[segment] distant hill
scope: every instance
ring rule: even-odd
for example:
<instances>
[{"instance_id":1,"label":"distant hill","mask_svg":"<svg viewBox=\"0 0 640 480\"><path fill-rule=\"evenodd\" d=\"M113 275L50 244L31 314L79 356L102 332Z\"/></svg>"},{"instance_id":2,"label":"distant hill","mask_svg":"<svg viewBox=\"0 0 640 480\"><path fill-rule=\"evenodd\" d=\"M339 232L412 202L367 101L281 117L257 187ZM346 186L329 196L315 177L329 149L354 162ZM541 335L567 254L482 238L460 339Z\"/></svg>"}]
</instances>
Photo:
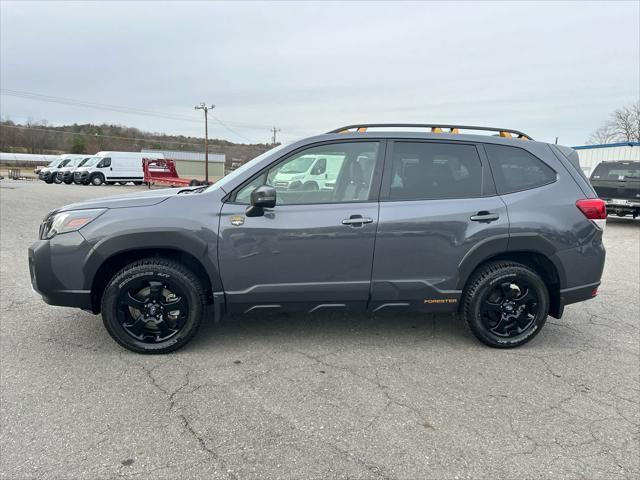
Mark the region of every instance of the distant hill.
<instances>
[{"instance_id":1,"label":"distant hill","mask_svg":"<svg viewBox=\"0 0 640 480\"><path fill-rule=\"evenodd\" d=\"M61 126L51 126L47 122L20 124L8 120L0 122L0 151L19 153L54 154L67 153L82 153L93 154L102 150L127 151L139 151L144 148L204 152L204 138L146 132L135 128L118 125L103 124L99 125L87 124L77 124ZM220 139L209 139L209 152L226 154L228 161L239 159L242 163L262 153L273 146L268 144L239 144Z\"/></svg>"}]
</instances>

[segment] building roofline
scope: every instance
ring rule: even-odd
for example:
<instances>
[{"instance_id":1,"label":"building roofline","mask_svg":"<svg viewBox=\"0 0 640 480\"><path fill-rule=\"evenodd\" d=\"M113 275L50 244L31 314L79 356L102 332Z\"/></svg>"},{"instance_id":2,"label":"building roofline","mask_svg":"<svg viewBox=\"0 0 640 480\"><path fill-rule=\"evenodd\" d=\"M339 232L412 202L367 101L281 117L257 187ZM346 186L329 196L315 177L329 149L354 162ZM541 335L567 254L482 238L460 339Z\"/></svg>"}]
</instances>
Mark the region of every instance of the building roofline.
<instances>
[{"instance_id":1,"label":"building roofline","mask_svg":"<svg viewBox=\"0 0 640 480\"><path fill-rule=\"evenodd\" d=\"M630 142L622 142L606 144L599 144L591 145L575 146L571 147L575 150L583 150L603 148L623 147L626 146L640 146L640 142L628 141Z\"/></svg>"}]
</instances>

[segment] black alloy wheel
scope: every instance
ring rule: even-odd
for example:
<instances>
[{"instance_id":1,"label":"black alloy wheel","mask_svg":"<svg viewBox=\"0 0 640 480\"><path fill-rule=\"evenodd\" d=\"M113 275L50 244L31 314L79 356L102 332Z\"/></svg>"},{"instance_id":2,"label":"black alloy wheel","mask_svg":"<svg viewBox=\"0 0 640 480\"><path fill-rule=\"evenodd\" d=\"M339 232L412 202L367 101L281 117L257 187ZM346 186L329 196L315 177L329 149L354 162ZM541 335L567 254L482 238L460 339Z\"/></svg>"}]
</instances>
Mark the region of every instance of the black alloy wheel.
<instances>
[{"instance_id":1,"label":"black alloy wheel","mask_svg":"<svg viewBox=\"0 0 640 480\"><path fill-rule=\"evenodd\" d=\"M175 261L159 258L147 258L128 265L114 276L104 292L101 305L103 321L108 332L118 343L128 349L138 353L164 353L175 350L186 344L196 332L206 312L207 294L201 280L188 269Z\"/></svg>"},{"instance_id":2,"label":"black alloy wheel","mask_svg":"<svg viewBox=\"0 0 640 480\"><path fill-rule=\"evenodd\" d=\"M478 269L471 277L463 294L462 305L462 313L471 330L478 339L489 346L500 348L509 348L522 345L535 337L545 324L549 308L549 295L547 287L539 274L529 267L519 263L507 261L500 261L486 264Z\"/></svg>"}]
</instances>

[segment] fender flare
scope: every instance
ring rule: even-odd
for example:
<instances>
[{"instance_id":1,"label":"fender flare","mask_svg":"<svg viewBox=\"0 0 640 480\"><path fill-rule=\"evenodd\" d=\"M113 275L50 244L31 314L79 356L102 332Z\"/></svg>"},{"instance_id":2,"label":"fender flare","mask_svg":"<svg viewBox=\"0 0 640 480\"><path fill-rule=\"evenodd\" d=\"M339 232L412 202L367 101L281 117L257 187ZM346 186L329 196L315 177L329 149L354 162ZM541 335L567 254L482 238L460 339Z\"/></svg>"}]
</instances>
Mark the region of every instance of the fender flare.
<instances>
[{"instance_id":1,"label":"fender flare","mask_svg":"<svg viewBox=\"0 0 640 480\"><path fill-rule=\"evenodd\" d=\"M524 234L507 234L491 237L473 246L463 258L458 267L458 280L457 289L462 290L466 284L473 271L477 268L477 266L496 256L512 253L534 253L542 255L552 263L557 272L561 287L566 285L566 274L562 265L559 261L556 255L557 251L556 247L548 240L538 234L522 233Z\"/></svg>"},{"instance_id":2,"label":"fender flare","mask_svg":"<svg viewBox=\"0 0 640 480\"><path fill-rule=\"evenodd\" d=\"M89 252L84 260L85 289L91 289L96 275L102 265L111 258L117 255L138 250L153 249L168 249L187 253L199 261L209 278L213 292L222 290L222 284L216 263L216 255L211 257L208 243L183 229L172 229L167 227L158 230L148 229L141 231L127 232L120 235L106 237L97 242Z\"/></svg>"}]
</instances>

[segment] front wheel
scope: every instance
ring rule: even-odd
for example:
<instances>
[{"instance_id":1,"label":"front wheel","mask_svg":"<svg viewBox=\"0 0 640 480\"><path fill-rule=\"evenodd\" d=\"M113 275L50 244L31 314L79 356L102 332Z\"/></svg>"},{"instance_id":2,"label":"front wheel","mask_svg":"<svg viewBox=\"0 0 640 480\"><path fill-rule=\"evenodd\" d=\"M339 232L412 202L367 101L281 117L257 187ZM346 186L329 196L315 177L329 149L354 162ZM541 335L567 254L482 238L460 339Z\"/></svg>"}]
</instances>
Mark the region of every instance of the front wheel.
<instances>
[{"instance_id":1,"label":"front wheel","mask_svg":"<svg viewBox=\"0 0 640 480\"><path fill-rule=\"evenodd\" d=\"M90 183L95 186L99 186L103 184L105 180L103 175L99 173L93 175L90 180Z\"/></svg>"},{"instance_id":2,"label":"front wheel","mask_svg":"<svg viewBox=\"0 0 640 480\"><path fill-rule=\"evenodd\" d=\"M166 353L184 346L195 334L206 311L206 292L198 278L189 270L174 261L153 258L149 258L130 264L115 275L105 290L102 301L102 316L105 327L114 340L127 349L139 353Z\"/></svg>"},{"instance_id":3,"label":"front wheel","mask_svg":"<svg viewBox=\"0 0 640 480\"><path fill-rule=\"evenodd\" d=\"M62 182L61 178L57 175L56 174L53 178L53 182L56 184L61 184Z\"/></svg>"},{"instance_id":4,"label":"front wheel","mask_svg":"<svg viewBox=\"0 0 640 480\"><path fill-rule=\"evenodd\" d=\"M488 346L499 348L511 348L525 344L536 336L545 324L549 308L549 294L545 284L538 274L527 266L514 262L503 261L489 263L482 267L472 276L463 295L463 316L475 336Z\"/></svg>"}]
</instances>

